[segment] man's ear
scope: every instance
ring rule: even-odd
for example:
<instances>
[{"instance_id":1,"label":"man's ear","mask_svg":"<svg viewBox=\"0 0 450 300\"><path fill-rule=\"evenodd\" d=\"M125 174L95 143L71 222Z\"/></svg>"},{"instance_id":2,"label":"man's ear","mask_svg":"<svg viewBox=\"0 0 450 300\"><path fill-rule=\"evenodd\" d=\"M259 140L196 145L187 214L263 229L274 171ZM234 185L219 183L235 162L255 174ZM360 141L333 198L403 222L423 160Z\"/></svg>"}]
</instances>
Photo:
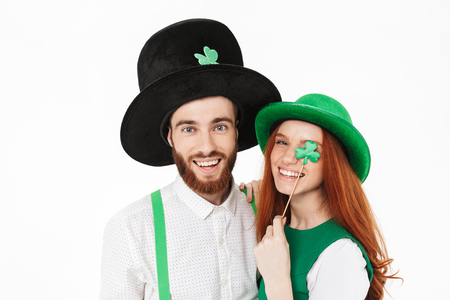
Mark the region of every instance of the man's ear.
<instances>
[{"instance_id":1,"label":"man's ear","mask_svg":"<svg viewBox=\"0 0 450 300\"><path fill-rule=\"evenodd\" d=\"M238 137L239 133L238 128L239 120L236 120L235 131L236 129L236 140Z\"/></svg>"},{"instance_id":2,"label":"man's ear","mask_svg":"<svg viewBox=\"0 0 450 300\"><path fill-rule=\"evenodd\" d=\"M171 129L169 126L168 129L167 140L171 147L173 147L173 144L171 138Z\"/></svg>"}]
</instances>

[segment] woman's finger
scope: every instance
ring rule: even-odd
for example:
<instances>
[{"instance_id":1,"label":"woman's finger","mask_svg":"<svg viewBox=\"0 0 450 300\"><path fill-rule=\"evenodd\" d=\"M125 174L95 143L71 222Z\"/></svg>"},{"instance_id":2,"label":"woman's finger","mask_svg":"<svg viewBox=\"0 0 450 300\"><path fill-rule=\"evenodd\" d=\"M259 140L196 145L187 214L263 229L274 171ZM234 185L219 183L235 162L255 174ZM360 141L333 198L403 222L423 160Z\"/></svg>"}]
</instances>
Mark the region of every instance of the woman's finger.
<instances>
[{"instance_id":1,"label":"woman's finger","mask_svg":"<svg viewBox=\"0 0 450 300\"><path fill-rule=\"evenodd\" d=\"M276 236L283 236L284 234L284 226L283 221L281 217L282 216L276 216L273 221L273 235Z\"/></svg>"},{"instance_id":2,"label":"woman's finger","mask_svg":"<svg viewBox=\"0 0 450 300\"><path fill-rule=\"evenodd\" d=\"M247 202L251 203L253 200L253 188L251 184L247 183L245 186L246 188L247 198Z\"/></svg>"},{"instance_id":3,"label":"woman's finger","mask_svg":"<svg viewBox=\"0 0 450 300\"><path fill-rule=\"evenodd\" d=\"M246 196L247 202L251 203L253 200L253 194L254 192L253 187L251 183L247 183L241 182L239 186L239 189L242 193L245 189L246 191Z\"/></svg>"},{"instance_id":4,"label":"woman's finger","mask_svg":"<svg viewBox=\"0 0 450 300\"><path fill-rule=\"evenodd\" d=\"M271 225L269 225L266 230L266 232L265 236L272 237L273 235L273 226Z\"/></svg>"},{"instance_id":5,"label":"woman's finger","mask_svg":"<svg viewBox=\"0 0 450 300\"><path fill-rule=\"evenodd\" d=\"M262 179L258 180L253 180L251 183L253 191L254 198L255 200L255 204L257 208L258 206L260 197L260 193L262 181Z\"/></svg>"}]
</instances>

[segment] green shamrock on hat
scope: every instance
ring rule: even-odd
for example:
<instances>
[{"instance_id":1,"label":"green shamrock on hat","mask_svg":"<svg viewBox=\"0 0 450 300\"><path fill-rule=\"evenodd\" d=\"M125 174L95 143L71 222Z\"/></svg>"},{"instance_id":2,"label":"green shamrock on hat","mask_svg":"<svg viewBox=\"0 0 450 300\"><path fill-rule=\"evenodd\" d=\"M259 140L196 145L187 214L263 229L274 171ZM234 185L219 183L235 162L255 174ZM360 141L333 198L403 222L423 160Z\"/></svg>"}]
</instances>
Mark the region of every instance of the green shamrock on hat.
<instances>
[{"instance_id":1,"label":"green shamrock on hat","mask_svg":"<svg viewBox=\"0 0 450 300\"><path fill-rule=\"evenodd\" d=\"M201 65L218 64L217 60L218 58L218 54L216 50L212 49L211 50L208 46L204 46L203 50L205 55L199 54L200 53L195 53L194 55L198 60L199 64Z\"/></svg>"}]
</instances>

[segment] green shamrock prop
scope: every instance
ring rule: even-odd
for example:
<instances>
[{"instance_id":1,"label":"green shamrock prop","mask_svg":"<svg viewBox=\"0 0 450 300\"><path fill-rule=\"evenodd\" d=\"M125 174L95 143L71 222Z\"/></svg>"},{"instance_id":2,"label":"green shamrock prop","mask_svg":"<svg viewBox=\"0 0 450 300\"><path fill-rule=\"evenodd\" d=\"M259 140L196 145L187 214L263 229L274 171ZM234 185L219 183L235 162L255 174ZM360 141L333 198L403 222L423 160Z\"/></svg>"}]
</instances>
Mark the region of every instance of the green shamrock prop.
<instances>
[{"instance_id":1,"label":"green shamrock prop","mask_svg":"<svg viewBox=\"0 0 450 300\"><path fill-rule=\"evenodd\" d=\"M199 64L201 65L218 64L217 60L218 58L218 54L216 50L211 49L207 46L204 46L203 50L205 55L200 54L196 53L194 55L198 60Z\"/></svg>"},{"instance_id":2,"label":"green shamrock prop","mask_svg":"<svg viewBox=\"0 0 450 300\"><path fill-rule=\"evenodd\" d=\"M306 165L308 161L308 159L313 163L317 162L320 156L320 153L316 152L317 146L318 145L314 142L310 141L306 141L305 145L305 149L298 147L295 154L296 158L299 159L304 158L302 166L295 182L294 186L290 195L283 213L282 218L284 218L286 211L288 207L294 191L297 185L298 181L301 176L301 175L304 165Z\"/></svg>"},{"instance_id":3,"label":"green shamrock prop","mask_svg":"<svg viewBox=\"0 0 450 300\"><path fill-rule=\"evenodd\" d=\"M311 141L307 141L305 144L305 149L299 147L296 149L296 153L295 155L297 159L305 158L303 162L303 165L307 164L308 159L313 163L317 162L321 154L315 151L317 149L317 145L316 143Z\"/></svg>"}]
</instances>

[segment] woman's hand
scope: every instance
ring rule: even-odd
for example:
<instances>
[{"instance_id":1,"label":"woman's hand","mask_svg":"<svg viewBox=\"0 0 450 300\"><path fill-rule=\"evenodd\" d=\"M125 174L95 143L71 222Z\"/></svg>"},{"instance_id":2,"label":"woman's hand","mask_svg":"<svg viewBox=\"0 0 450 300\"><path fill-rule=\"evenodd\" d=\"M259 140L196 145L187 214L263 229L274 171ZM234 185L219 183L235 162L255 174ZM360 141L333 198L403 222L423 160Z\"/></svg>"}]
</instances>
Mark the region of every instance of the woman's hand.
<instances>
[{"instance_id":1,"label":"woman's hand","mask_svg":"<svg viewBox=\"0 0 450 300\"><path fill-rule=\"evenodd\" d=\"M276 216L273 221L273 226L268 226L265 235L261 241L254 249L254 255L255 255L259 271L264 279L265 291L268 299L293 299L291 279L290 278L290 263L289 246L284 231L284 226L287 218L281 219L281 216Z\"/></svg>"},{"instance_id":2,"label":"woman's hand","mask_svg":"<svg viewBox=\"0 0 450 300\"><path fill-rule=\"evenodd\" d=\"M242 182L239 186L240 191L243 191L245 188L247 191L247 200L249 203L253 201L252 199L252 195L254 196L256 207L258 207L258 204L262 179L258 180L253 180L249 183L246 184Z\"/></svg>"}]
</instances>

